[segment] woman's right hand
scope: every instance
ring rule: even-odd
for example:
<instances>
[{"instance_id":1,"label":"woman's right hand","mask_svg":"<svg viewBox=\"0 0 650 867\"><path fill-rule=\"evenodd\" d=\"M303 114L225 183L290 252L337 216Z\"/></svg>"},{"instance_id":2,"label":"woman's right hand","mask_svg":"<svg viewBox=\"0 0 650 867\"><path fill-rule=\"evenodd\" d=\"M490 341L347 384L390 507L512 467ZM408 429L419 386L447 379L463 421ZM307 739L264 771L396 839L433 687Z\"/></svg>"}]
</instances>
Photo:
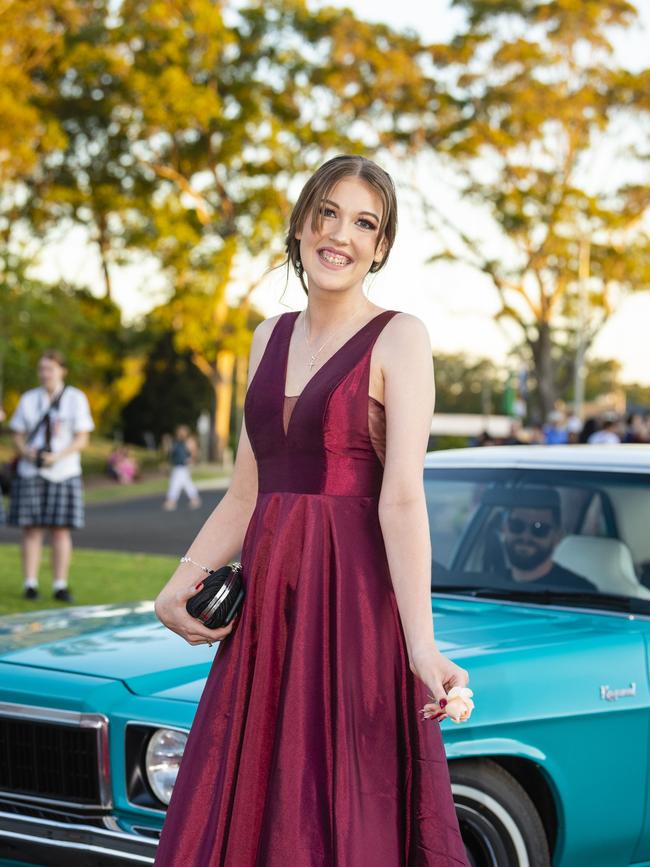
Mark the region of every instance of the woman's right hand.
<instances>
[{"instance_id":1,"label":"woman's right hand","mask_svg":"<svg viewBox=\"0 0 650 867\"><path fill-rule=\"evenodd\" d=\"M230 634L238 620L239 612L225 628L209 629L202 624L200 620L190 615L186 609L186 601L197 592L203 582L197 584L190 584L187 588L177 589L166 589L161 592L154 602L154 611L159 620L169 629L179 635L192 645L218 642Z\"/></svg>"}]
</instances>

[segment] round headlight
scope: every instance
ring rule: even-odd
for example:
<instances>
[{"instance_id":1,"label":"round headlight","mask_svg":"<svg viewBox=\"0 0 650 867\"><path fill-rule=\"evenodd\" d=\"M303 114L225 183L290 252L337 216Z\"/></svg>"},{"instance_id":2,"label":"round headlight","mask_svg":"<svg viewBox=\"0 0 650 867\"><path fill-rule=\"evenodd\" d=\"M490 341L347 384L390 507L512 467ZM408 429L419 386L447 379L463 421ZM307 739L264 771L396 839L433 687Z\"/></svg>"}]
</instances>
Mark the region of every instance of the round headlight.
<instances>
[{"instance_id":1,"label":"round headlight","mask_svg":"<svg viewBox=\"0 0 650 867\"><path fill-rule=\"evenodd\" d=\"M148 781L155 795L165 804L169 804L172 792L187 739L187 733L170 729L156 729L150 738L147 746L145 758L145 768Z\"/></svg>"}]
</instances>

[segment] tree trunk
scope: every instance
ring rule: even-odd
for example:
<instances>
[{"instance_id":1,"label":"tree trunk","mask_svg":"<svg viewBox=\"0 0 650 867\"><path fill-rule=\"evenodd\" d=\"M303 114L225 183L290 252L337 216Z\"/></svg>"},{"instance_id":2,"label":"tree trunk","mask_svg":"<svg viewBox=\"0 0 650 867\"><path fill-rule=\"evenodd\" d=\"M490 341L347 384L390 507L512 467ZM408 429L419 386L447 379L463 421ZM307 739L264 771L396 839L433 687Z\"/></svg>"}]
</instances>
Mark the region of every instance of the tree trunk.
<instances>
[{"instance_id":1,"label":"tree trunk","mask_svg":"<svg viewBox=\"0 0 650 867\"><path fill-rule=\"evenodd\" d=\"M231 411L233 392L233 370L235 362L235 354L231 351L220 351L217 356L217 367L214 380L215 400L214 427L214 459L218 464L222 465L224 461L224 453L229 443Z\"/></svg>"},{"instance_id":2,"label":"tree trunk","mask_svg":"<svg viewBox=\"0 0 650 867\"><path fill-rule=\"evenodd\" d=\"M97 214L98 242L101 266L105 284L105 296L108 300L112 298L112 286L108 260L108 251L110 247L110 242L107 228L106 215L102 213Z\"/></svg>"},{"instance_id":3,"label":"tree trunk","mask_svg":"<svg viewBox=\"0 0 650 867\"><path fill-rule=\"evenodd\" d=\"M241 428L244 412L244 404L247 391L248 379L248 359L246 355L241 354L236 358L235 375L235 411L234 415L235 423L235 430L238 435Z\"/></svg>"},{"instance_id":4,"label":"tree trunk","mask_svg":"<svg viewBox=\"0 0 650 867\"><path fill-rule=\"evenodd\" d=\"M529 342L533 357L535 378L537 383L537 400L541 423L545 422L549 413L554 409L556 397L556 388L553 365L551 331L548 323L537 323L537 339Z\"/></svg>"},{"instance_id":5,"label":"tree trunk","mask_svg":"<svg viewBox=\"0 0 650 867\"><path fill-rule=\"evenodd\" d=\"M112 292L111 279L107 261L102 251L101 257L101 261L105 284L105 296L108 300L112 298Z\"/></svg>"}]
</instances>

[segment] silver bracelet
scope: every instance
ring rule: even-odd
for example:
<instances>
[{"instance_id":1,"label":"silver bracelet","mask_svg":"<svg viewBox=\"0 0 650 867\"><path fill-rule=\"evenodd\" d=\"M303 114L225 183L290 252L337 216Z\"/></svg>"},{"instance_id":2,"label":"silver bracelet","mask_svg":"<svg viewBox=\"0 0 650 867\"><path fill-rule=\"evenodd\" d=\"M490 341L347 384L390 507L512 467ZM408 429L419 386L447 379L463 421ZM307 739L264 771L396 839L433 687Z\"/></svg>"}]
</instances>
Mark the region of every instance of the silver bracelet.
<instances>
[{"instance_id":1,"label":"silver bracelet","mask_svg":"<svg viewBox=\"0 0 650 867\"><path fill-rule=\"evenodd\" d=\"M180 557L180 562L183 563L188 562L193 564L197 566L207 573L210 573L212 570L205 566L198 563L191 558L187 556Z\"/></svg>"}]
</instances>

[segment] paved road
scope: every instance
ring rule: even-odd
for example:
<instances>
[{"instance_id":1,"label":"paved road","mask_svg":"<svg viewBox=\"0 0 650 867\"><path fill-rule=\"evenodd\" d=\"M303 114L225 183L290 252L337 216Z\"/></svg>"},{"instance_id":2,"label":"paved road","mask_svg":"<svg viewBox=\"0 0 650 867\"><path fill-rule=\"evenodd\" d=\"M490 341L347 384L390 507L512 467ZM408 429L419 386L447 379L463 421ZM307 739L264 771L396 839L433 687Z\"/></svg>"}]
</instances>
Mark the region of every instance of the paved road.
<instances>
[{"instance_id":1,"label":"paved road","mask_svg":"<svg viewBox=\"0 0 650 867\"><path fill-rule=\"evenodd\" d=\"M189 510L185 497L175 512L162 511L163 494L120 501L86 505L86 527L73 531L73 544L77 547L176 555L181 556L188 548L199 529L225 493L225 487L201 491L202 507L196 510ZM20 532L18 528L3 526L0 530L0 542L20 542Z\"/></svg>"}]
</instances>

